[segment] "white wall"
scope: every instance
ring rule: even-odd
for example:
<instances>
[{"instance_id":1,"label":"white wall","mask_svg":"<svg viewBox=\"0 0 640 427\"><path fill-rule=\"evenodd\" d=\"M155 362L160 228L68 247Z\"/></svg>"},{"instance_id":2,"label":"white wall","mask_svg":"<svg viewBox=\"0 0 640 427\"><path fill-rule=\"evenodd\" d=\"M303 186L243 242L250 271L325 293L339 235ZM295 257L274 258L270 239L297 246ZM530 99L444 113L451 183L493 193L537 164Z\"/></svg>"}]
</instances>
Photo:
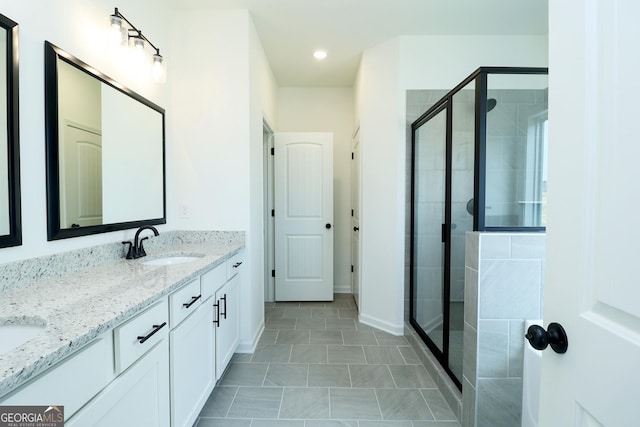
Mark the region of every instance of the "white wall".
<instances>
[{"instance_id":1,"label":"white wall","mask_svg":"<svg viewBox=\"0 0 640 427\"><path fill-rule=\"evenodd\" d=\"M249 24L250 100L249 128L250 132L250 168L251 172L250 183L250 225L247 236L249 243L248 249L251 255L251 270L248 278L250 294L248 299L242 299L251 307L248 321L242 325L241 340L239 351L252 351L262 331L264 319L264 238L265 234L264 225L264 187L263 180L264 176L263 165L264 154L263 139L263 120L273 126L277 118L277 84L254 26L249 18Z\"/></svg>"},{"instance_id":2,"label":"white wall","mask_svg":"<svg viewBox=\"0 0 640 427\"><path fill-rule=\"evenodd\" d=\"M168 210L176 215L179 205L186 205L188 212L187 217L176 216L177 228L202 229L245 230L249 223L249 128L248 124L249 108L249 19L246 11L230 11L222 12L199 10L176 12L173 23L174 33L173 42L176 53L172 59L176 74L173 87L173 122L172 132L176 140L174 154L178 163L174 194L175 198L168 200Z\"/></svg>"},{"instance_id":3,"label":"white wall","mask_svg":"<svg viewBox=\"0 0 640 427\"><path fill-rule=\"evenodd\" d=\"M401 333L403 328L403 311L405 248L405 232L406 138L405 127L406 89L451 89L480 66L547 66L547 38L536 36L405 36L381 44L364 52L356 84L356 120L360 122L362 167L361 270L362 304L361 320L395 333Z\"/></svg>"},{"instance_id":4,"label":"white wall","mask_svg":"<svg viewBox=\"0 0 640 427\"><path fill-rule=\"evenodd\" d=\"M354 127L354 101L352 88L288 88L278 89L278 119L276 128L277 132L333 132L334 136L333 158L334 230L334 292L351 292L350 274L351 258L351 162L351 144Z\"/></svg>"},{"instance_id":5,"label":"white wall","mask_svg":"<svg viewBox=\"0 0 640 427\"><path fill-rule=\"evenodd\" d=\"M113 13L114 3L104 0L31 0L27 2L2 2L0 13L19 23L20 109L21 187L23 245L16 247L2 249L2 262L8 262L110 242L116 242L132 237L133 230L128 230L51 242L47 242L46 223L44 96L44 40L51 42L159 105L168 109L170 102L169 84L159 85L147 80L141 80L135 70L130 67L126 58L107 49L107 16ZM146 33L153 42L162 48L162 53L168 58L172 58L168 29L171 17L164 5L167 1L147 0L122 0L119 5L121 11ZM171 224L159 227L159 231L170 229ZM166 141L169 148L173 142L169 134Z\"/></svg>"},{"instance_id":6,"label":"white wall","mask_svg":"<svg viewBox=\"0 0 640 427\"><path fill-rule=\"evenodd\" d=\"M241 292L243 311L241 326L241 351L251 351L261 331L263 316L263 288L262 121L264 116L271 120L275 115L275 82L247 10L217 11L216 10L176 11L174 18L174 42L176 73L173 95L173 135L177 142L170 157L176 159L175 176L169 177L172 187L167 209L176 217L177 228L190 229L246 230L245 269ZM188 215L184 217L177 213L181 205L187 207Z\"/></svg>"},{"instance_id":7,"label":"white wall","mask_svg":"<svg viewBox=\"0 0 640 427\"><path fill-rule=\"evenodd\" d=\"M399 81L400 51L400 39L394 39L364 52L359 72L357 93L359 97L357 103L360 129L361 178L360 243L361 268L360 281L361 297L360 320L373 326L398 334L403 331L402 314L402 288L404 273L402 267L404 260L404 191L399 183L405 179L399 156L404 152L404 138L405 134L403 108L399 103L404 101Z\"/></svg>"}]
</instances>

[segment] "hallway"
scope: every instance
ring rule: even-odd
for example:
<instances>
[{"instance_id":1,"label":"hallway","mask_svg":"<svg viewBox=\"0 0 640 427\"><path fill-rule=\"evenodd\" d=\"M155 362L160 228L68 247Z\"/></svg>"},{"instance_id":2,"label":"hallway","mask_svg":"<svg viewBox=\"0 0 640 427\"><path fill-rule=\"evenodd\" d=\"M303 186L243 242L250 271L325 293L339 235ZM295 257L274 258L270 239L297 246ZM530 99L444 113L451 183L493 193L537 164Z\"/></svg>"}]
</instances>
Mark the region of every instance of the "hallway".
<instances>
[{"instance_id":1,"label":"hallway","mask_svg":"<svg viewBox=\"0 0 640 427\"><path fill-rule=\"evenodd\" d=\"M255 354L235 354L234 358L200 414L196 426L201 427L266 427L336 427L340 426L359 427L379 426L418 427L459 427L455 416L438 390L435 382L420 363L416 354L404 337L398 337L359 323L351 294L336 294L333 303L265 303L265 328Z\"/></svg>"}]
</instances>

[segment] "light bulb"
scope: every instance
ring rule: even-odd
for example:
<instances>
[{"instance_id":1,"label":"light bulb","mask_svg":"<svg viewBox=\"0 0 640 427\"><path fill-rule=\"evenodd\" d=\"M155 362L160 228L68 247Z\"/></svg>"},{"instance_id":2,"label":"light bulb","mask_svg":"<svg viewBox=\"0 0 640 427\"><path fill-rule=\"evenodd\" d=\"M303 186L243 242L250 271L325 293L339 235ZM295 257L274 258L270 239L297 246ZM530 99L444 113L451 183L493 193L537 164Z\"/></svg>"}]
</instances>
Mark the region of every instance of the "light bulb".
<instances>
[{"instance_id":1,"label":"light bulb","mask_svg":"<svg viewBox=\"0 0 640 427\"><path fill-rule=\"evenodd\" d=\"M165 61L162 56L158 52L152 56L151 74L154 81L158 83L164 83L166 79Z\"/></svg>"},{"instance_id":2,"label":"light bulb","mask_svg":"<svg viewBox=\"0 0 640 427\"><path fill-rule=\"evenodd\" d=\"M138 67L142 67L145 62L145 42L143 38L138 35L134 36L129 36L129 45L131 49L131 54L132 60L136 65Z\"/></svg>"},{"instance_id":3,"label":"light bulb","mask_svg":"<svg viewBox=\"0 0 640 427\"><path fill-rule=\"evenodd\" d=\"M109 44L113 46L117 46L122 45L126 43L126 29L123 27L121 18L115 15L110 15L109 20Z\"/></svg>"},{"instance_id":4,"label":"light bulb","mask_svg":"<svg viewBox=\"0 0 640 427\"><path fill-rule=\"evenodd\" d=\"M322 50L316 50L313 55L314 55L315 58L319 60L325 59L327 56L327 52Z\"/></svg>"}]
</instances>

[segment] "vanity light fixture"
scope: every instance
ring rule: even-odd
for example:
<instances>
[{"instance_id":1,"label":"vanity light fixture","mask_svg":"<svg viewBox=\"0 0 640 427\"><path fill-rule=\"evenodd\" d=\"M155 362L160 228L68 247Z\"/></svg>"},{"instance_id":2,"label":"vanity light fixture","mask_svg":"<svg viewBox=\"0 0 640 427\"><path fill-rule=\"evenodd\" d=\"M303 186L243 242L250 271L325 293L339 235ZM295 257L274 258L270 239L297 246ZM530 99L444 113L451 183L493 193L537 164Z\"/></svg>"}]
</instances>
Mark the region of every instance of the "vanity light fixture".
<instances>
[{"instance_id":1,"label":"vanity light fixture","mask_svg":"<svg viewBox=\"0 0 640 427\"><path fill-rule=\"evenodd\" d=\"M144 57L144 51L147 44L155 51L151 60L151 75L154 80L159 83L163 83L166 78L166 64L159 50L147 37L143 35L141 30L137 29L132 23L119 12L118 8L115 8L114 13L109 16L110 32L110 41L114 44L128 46L136 52L136 56Z\"/></svg>"}]
</instances>

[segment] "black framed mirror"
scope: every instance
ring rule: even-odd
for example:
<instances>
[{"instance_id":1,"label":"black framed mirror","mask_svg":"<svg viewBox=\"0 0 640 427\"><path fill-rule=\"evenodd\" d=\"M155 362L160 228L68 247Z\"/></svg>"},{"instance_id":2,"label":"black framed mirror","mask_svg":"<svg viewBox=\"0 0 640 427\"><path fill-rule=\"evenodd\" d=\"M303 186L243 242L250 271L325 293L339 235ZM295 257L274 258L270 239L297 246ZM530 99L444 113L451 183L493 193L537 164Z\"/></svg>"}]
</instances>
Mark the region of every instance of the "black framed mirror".
<instances>
[{"instance_id":1,"label":"black framed mirror","mask_svg":"<svg viewBox=\"0 0 640 427\"><path fill-rule=\"evenodd\" d=\"M0 83L0 126L0 247L8 247L22 245L20 180L19 118L19 105L18 24L5 16L0 15Z\"/></svg>"},{"instance_id":2,"label":"black framed mirror","mask_svg":"<svg viewBox=\"0 0 640 427\"><path fill-rule=\"evenodd\" d=\"M46 140L48 240L53 240L166 223L165 146L165 110L120 84L49 42L45 42L45 124Z\"/></svg>"}]
</instances>

